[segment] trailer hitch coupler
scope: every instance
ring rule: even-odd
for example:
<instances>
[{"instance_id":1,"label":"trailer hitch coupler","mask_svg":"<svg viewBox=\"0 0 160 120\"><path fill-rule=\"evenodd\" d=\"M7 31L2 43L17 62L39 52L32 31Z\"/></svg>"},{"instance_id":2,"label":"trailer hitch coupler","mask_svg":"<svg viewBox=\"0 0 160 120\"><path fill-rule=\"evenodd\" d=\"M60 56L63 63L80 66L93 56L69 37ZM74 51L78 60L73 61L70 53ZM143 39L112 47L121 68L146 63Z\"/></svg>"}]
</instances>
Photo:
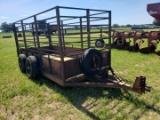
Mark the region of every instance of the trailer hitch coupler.
<instances>
[{"instance_id":1,"label":"trailer hitch coupler","mask_svg":"<svg viewBox=\"0 0 160 120\"><path fill-rule=\"evenodd\" d=\"M141 93L145 93L145 91L150 91L151 87L147 86L146 85L146 77L142 76L137 76L135 81L133 85L133 90L138 91L136 92L143 94Z\"/></svg>"}]
</instances>

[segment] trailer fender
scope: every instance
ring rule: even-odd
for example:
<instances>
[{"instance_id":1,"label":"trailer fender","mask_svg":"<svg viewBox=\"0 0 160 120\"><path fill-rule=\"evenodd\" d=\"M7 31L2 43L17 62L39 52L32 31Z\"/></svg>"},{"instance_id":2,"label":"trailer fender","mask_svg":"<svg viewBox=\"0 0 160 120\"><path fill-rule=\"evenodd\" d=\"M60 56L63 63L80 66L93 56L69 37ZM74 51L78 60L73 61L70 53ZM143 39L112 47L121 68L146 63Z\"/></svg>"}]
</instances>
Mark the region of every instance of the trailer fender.
<instances>
[{"instance_id":1,"label":"trailer fender","mask_svg":"<svg viewBox=\"0 0 160 120\"><path fill-rule=\"evenodd\" d=\"M102 65L103 58L101 52L95 49L91 48L89 49L87 49L84 53L80 61L81 68L82 70L86 75L93 76L100 72Z\"/></svg>"},{"instance_id":2,"label":"trailer fender","mask_svg":"<svg viewBox=\"0 0 160 120\"><path fill-rule=\"evenodd\" d=\"M26 59L26 55L24 54L20 54L18 58L19 66L19 67L21 71L21 72L25 73L26 69L25 68Z\"/></svg>"}]
</instances>

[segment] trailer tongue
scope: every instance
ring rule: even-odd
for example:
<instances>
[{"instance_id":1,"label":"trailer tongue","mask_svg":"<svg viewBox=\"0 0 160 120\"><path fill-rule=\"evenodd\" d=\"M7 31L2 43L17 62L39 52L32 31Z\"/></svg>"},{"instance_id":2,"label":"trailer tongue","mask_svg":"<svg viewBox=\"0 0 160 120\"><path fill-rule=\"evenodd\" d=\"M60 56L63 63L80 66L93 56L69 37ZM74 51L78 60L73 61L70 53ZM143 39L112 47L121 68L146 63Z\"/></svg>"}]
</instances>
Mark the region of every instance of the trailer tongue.
<instances>
[{"instance_id":1,"label":"trailer tongue","mask_svg":"<svg viewBox=\"0 0 160 120\"><path fill-rule=\"evenodd\" d=\"M148 4L147 6L147 10L149 14L153 17L159 22L160 22L160 3L155 3L153 4Z\"/></svg>"}]
</instances>

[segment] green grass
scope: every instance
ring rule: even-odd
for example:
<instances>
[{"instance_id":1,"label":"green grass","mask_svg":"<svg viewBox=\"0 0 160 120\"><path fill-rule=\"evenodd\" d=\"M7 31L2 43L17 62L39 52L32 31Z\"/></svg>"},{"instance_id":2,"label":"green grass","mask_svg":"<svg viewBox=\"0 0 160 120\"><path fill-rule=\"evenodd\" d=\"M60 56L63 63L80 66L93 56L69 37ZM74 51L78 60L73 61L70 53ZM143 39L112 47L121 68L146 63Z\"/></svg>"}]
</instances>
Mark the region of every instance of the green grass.
<instances>
[{"instance_id":1,"label":"green grass","mask_svg":"<svg viewBox=\"0 0 160 120\"><path fill-rule=\"evenodd\" d=\"M35 80L29 79L26 75L21 73L18 66L15 43L14 38L4 39L0 37L0 120L6 120L28 119L41 120L48 119L69 120L67 119L76 120L95 120L99 119L104 120L112 119L117 120L131 119L135 120L139 119L144 120L155 120L160 118L160 57L154 54L148 54L148 55L120 50L112 49L112 66L117 74L122 77L126 79L126 82L132 84L134 80L137 75L142 75L146 76L148 85L152 86L152 91L148 93L142 95L121 89L98 88L86 87L75 87L63 88L51 81L46 78L42 77Z\"/></svg>"}]
</instances>

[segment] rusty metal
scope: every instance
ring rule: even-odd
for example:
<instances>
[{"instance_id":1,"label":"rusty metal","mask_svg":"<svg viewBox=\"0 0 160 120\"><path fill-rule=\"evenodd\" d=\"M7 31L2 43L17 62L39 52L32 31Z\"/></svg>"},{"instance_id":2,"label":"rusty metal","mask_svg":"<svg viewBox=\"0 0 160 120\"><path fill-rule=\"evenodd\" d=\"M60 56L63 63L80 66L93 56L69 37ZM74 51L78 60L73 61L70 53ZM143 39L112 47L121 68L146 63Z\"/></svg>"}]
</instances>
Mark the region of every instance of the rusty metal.
<instances>
[{"instance_id":1,"label":"rusty metal","mask_svg":"<svg viewBox=\"0 0 160 120\"><path fill-rule=\"evenodd\" d=\"M160 22L160 8L159 10L160 6L160 3L151 3L153 4L148 4L147 6L147 10L149 14L150 15L154 18L159 22ZM151 31L148 38L149 39L149 43L147 44L150 44L152 40L157 40L157 44L158 43L160 42L160 31ZM159 52L160 54L160 51L159 51L155 54L159 55L160 55Z\"/></svg>"},{"instance_id":2,"label":"rusty metal","mask_svg":"<svg viewBox=\"0 0 160 120\"><path fill-rule=\"evenodd\" d=\"M13 28L17 50L17 55L24 54L28 57L29 56L34 56L38 59L39 65L39 69L42 75L50 79L58 84L62 86L87 86L102 87L121 88L133 91L139 93L144 93L146 89L143 81L137 77L133 87L125 83L122 78L118 77L114 72L111 66L111 47L105 47L97 49L98 56L91 56L88 63L92 64L88 66L95 70L100 71L92 76L86 73L81 69L81 65L82 65L81 61L84 56L85 51L91 49L91 47L96 47L92 44L98 39L102 39L109 42L109 46L111 45L111 11L90 9L78 8L57 6L50 9L18 21L13 23ZM61 9L70 10L74 11L79 10L83 11L84 14L81 16L77 16L69 15L67 16L61 15ZM40 14L46 13L52 11L56 12L54 16L47 18L38 19ZM127 33L121 33L121 38L125 39L130 37L134 35L131 33L125 34ZM43 26L45 27L44 31L39 31L39 27L40 21L44 21ZM17 33L23 33L23 40L17 37ZM52 26L56 26L57 32L56 34L52 34L53 30ZM90 79L94 76L97 81L91 83ZM110 70L114 79L109 79L109 72ZM103 37L102 33L108 34L107 37ZM96 34L98 37L92 37L92 34ZM102 62L102 67L100 70L99 66ZM32 22L26 23L27 20ZM104 26L105 30L101 30ZM29 33L36 33L30 35ZM97 33L101 35L99 37L97 34ZM103 20L105 22L99 22ZM95 29L93 31L90 29ZM96 29L99 31L95 31ZM71 39L74 38L75 40Z\"/></svg>"},{"instance_id":3,"label":"rusty metal","mask_svg":"<svg viewBox=\"0 0 160 120\"><path fill-rule=\"evenodd\" d=\"M148 13L158 21L160 22L160 11L159 6L160 8L160 3L151 3L153 4L149 4L148 3L147 8Z\"/></svg>"},{"instance_id":4,"label":"rusty metal","mask_svg":"<svg viewBox=\"0 0 160 120\"><path fill-rule=\"evenodd\" d=\"M113 32L112 37L112 41L113 45L112 43L112 48L115 48L124 49L129 46L130 46L130 41L131 43L130 39L130 37L131 39L134 35L133 36L134 32L127 32L125 31L121 32L113 30L112 29ZM119 42L115 40L121 40L121 44L117 44L116 42ZM129 39L129 42L126 42L126 39Z\"/></svg>"},{"instance_id":5,"label":"rusty metal","mask_svg":"<svg viewBox=\"0 0 160 120\"><path fill-rule=\"evenodd\" d=\"M146 78L142 76L138 76L140 77L136 77L136 79L133 85L133 89L135 90L139 90L139 92L143 92L141 93L145 92L146 82L145 84Z\"/></svg>"},{"instance_id":6,"label":"rusty metal","mask_svg":"<svg viewBox=\"0 0 160 120\"><path fill-rule=\"evenodd\" d=\"M112 43L112 48L125 49L131 51L138 51L142 53L155 53L155 51L157 47L157 45L160 41L160 32L158 31L152 31L148 32L142 30L140 31L135 31L125 32L125 31L123 32L113 31L112 38L112 42L114 43L116 42L115 39L120 38L122 42L123 43L119 45L113 44ZM143 43L143 42L147 42L147 46L145 48L141 48L141 47ZM133 46L130 45L130 38L134 39L133 40ZM129 43L124 44L124 43L126 39L129 39ZM145 41L144 39L145 37Z\"/></svg>"},{"instance_id":7,"label":"rusty metal","mask_svg":"<svg viewBox=\"0 0 160 120\"><path fill-rule=\"evenodd\" d=\"M141 42L139 46L140 52L146 53L155 52L156 47L159 42L160 38L160 32L158 31L153 31L147 32L143 31L139 32L136 31L134 34L133 38L134 44L135 45L137 40L141 40L139 41ZM140 49L142 48L140 48L142 43L144 42L143 38L146 38L145 42L146 40L147 43L147 47L145 48Z\"/></svg>"}]
</instances>

